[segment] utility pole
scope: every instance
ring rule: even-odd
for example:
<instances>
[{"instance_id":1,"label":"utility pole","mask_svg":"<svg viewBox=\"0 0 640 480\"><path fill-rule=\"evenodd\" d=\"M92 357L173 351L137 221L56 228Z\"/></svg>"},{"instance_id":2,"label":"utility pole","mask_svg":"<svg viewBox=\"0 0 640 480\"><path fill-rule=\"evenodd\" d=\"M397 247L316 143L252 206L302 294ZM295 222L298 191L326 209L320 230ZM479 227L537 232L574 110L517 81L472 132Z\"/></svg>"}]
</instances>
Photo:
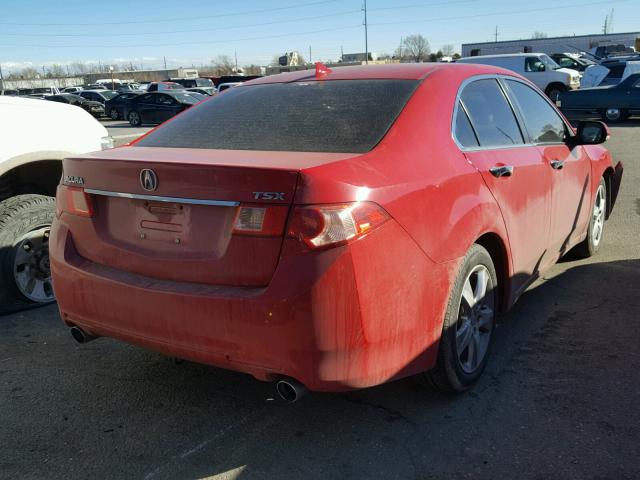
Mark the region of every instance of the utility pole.
<instances>
[{"instance_id":1,"label":"utility pole","mask_svg":"<svg viewBox=\"0 0 640 480\"><path fill-rule=\"evenodd\" d=\"M343 47L341 44L341 58L340 56L341 61L345 61L343 59L344 55L343 51Z\"/></svg>"},{"instance_id":2,"label":"utility pole","mask_svg":"<svg viewBox=\"0 0 640 480\"><path fill-rule=\"evenodd\" d=\"M238 64L237 55L237 51L238 50L234 51L235 61L235 72L237 75L238 71Z\"/></svg>"},{"instance_id":3,"label":"utility pole","mask_svg":"<svg viewBox=\"0 0 640 480\"><path fill-rule=\"evenodd\" d=\"M164 69L167 70L167 67L166 56L163 56L164 62Z\"/></svg>"},{"instance_id":4,"label":"utility pole","mask_svg":"<svg viewBox=\"0 0 640 480\"><path fill-rule=\"evenodd\" d=\"M310 44L309 49L309 63L313 63L312 60L312 49Z\"/></svg>"},{"instance_id":5,"label":"utility pole","mask_svg":"<svg viewBox=\"0 0 640 480\"><path fill-rule=\"evenodd\" d=\"M0 65L0 90L4 90L4 81L1 64Z\"/></svg>"},{"instance_id":6,"label":"utility pole","mask_svg":"<svg viewBox=\"0 0 640 480\"><path fill-rule=\"evenodd\" d=\"M364 20L365 40L365 62L368 66L368 32L367 11L367 0L364 0L364 5L363 9L364 13Z\"/></svg>"},{"instance_id":7,"label":"utility pole","mask_svg":"<svg viewBox=\"0 0 640 480\"><path fill-rule=\"evenodd\" d=\"M494 36L496 44L498 41L498 25L496 25L495 30Z\"/></svg>"}]
</instances>

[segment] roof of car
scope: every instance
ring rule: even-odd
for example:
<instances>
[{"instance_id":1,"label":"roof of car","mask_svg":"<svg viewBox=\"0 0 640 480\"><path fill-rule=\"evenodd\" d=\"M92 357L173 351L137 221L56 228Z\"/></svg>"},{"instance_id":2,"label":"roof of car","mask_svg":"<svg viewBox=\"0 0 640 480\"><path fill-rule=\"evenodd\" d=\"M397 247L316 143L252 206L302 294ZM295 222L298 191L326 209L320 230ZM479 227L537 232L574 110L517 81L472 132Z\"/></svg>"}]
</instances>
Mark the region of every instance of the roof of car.
<instances>
[{"instance_id":1,"label":"roof of car","mask_svg":"<svg viewBox=\"0 0 640 480\"><path fill-rule=\"evenodd\" d=\"M491 74L505 74L516 75L512 72L495 66L466 63L459 64L453 63L407 63L403 64L365 65L338 67L332 67L330 72L323 75L319 79L326 80L395 79L420 80L437 71L444 71L455 69L458 73L463 72L470 75ZM244 83L248 85L271 83L281 83L301 81L312 81L317 79L314 69L261 77Z\"/></svg>"},{"instance_id":2,"label":"roof of car","mask_svg":"<svg viewBox=\"0 0 640 480\"><path fill-rule=\"evenodd\" d=\"M529 53L515 53L503 54L485 55L481 55L461 58L460 60L466 59L485 58L502 58L517 57L534 56L547 55L542 52L531 52Z\"/></svg>"}]
</instances>

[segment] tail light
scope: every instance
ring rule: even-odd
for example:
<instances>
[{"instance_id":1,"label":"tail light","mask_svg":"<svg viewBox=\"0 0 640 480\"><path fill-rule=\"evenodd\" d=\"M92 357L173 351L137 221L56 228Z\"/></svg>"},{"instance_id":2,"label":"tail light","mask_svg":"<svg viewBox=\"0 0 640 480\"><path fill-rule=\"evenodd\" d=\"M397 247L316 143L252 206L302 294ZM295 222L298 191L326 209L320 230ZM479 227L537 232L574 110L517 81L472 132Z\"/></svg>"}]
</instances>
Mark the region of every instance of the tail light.
<instances>
[{"instance_id":1,"label":"tail light","mask_svg":"<svg viewBox=\"0 0 640 480\"><path fill-rule=\"evenodd\" d=\"M288 231L288 235L301 241L312 249L341 245L358 238L368 233L381 225L389 219L389 215L377 204L370 202L355 202L346 204L332 205L318 205L295 207Z\"/></svg>"},{"instance_id":2,"label":"tail light","mask_svg":"<svg viewBox=\"0 0 640 480\"><path fill-rule=\"evenodd\" d=\"M57 187L56 202L56 213L59 218L63 212L78 216L87 217L93 217L94 213L93 205L91 200L91 196L85 192L83 188L60 185Z\"/></svg>"},{"instance_id":3,"label":"tail light","mask_svg":"<svg viewBox=\"0 0 640 480\"><path fill-rule=\"evenodd\" d=\"M234 223L233 234L238 235L265 236L274 236L281 237L283 233L286 222L288 211L288 206L273 206L242 204L239 209Z\"/></svg>"}]
</instances>

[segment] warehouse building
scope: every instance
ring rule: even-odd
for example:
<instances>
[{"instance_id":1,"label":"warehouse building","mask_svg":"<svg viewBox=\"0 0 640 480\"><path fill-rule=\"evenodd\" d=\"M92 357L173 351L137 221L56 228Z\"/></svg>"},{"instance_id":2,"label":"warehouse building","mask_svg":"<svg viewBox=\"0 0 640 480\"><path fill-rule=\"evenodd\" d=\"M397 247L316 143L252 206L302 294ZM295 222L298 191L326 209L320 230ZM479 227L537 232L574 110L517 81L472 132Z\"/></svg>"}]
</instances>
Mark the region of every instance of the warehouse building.
<instances>
[{"instance_id":1,"label":"warehouse building","mask_svg":"<svg viewBox=\"0 0 640 480\"><path fill-rule=\"evenodd\" d=\"M620 44L632 47L637 46L640 38L640 32L631 32L627 33L598 34L560 37L536 38L518 40L491 42L462 44L462 57L472 56L517 53L557 53L587 51L594 47Z\"/></svg>"}]
</instances>

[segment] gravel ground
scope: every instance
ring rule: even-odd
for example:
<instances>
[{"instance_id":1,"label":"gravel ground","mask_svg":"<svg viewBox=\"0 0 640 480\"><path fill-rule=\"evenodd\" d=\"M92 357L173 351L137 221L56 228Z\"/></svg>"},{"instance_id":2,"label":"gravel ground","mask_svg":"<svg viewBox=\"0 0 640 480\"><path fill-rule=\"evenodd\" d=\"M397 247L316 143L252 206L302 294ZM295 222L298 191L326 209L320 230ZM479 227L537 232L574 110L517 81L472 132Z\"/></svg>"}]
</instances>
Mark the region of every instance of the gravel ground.
<instances>
[{"instance_id":1,"label":"gravel ground","mask_svg":"<svg viewBox=\"0 0 640 480\"><path fill-rule=\"evenodd\" d=\"M482 380L473 391L458 397L445 396L424 388L411 379L348 394L311 394L292 406L274 398L273 387L240 374L189 363L174 364L170 359L105 338L82 346L74 343L53 306L0 317L0 478L47 478L51 479L120 478L166 479L183 478L251 479L406 478L640 479L640 296L640 123L615 128L608 148L625 163L625 175L617 206L607 226L602 250L593 260L563 260L531 287L499 325L493 358Z\"/></svg>"}]
</instances>

